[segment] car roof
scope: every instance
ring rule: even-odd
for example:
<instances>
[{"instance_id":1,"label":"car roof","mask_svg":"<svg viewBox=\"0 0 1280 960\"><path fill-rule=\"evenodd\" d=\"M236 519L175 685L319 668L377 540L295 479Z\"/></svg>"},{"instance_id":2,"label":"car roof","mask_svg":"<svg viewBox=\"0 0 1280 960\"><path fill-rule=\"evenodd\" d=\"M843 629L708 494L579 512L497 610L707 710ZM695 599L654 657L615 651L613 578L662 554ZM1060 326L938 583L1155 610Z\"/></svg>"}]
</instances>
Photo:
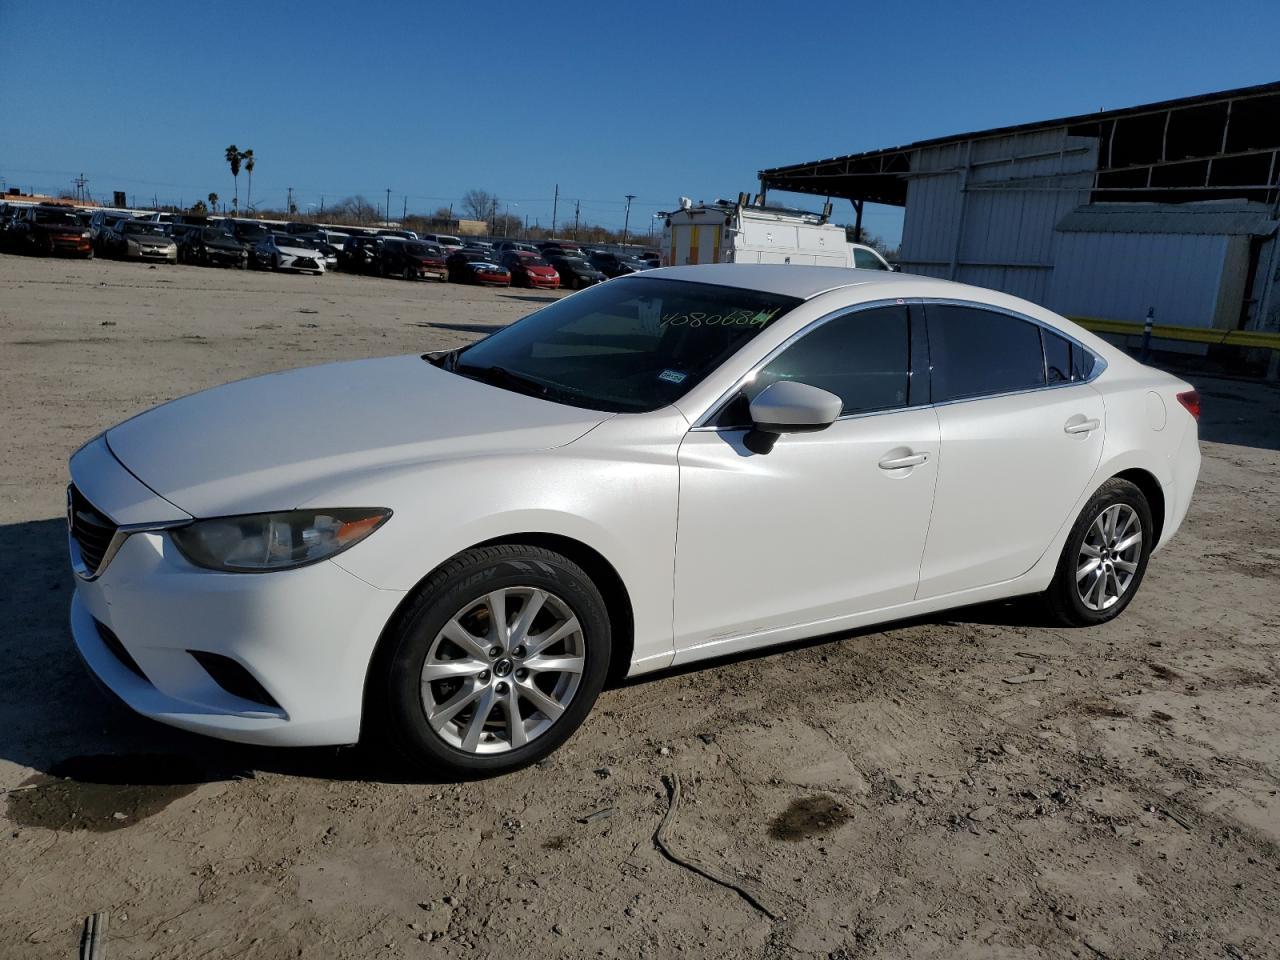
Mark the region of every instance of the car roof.
<instances>
[{"instance_id":1,"label":"car roof","mask_svg":"<svg viewBox=\"0 0 1280 960\"><path fill-rule=\"evenodd\" d=\"M717 284L806 299L837 289L859 285L874 285L876 297L892 297L945 296L948 288L962 289L962 285L938 279L878 270L863 270L841 267L786 264L751 264L723 263L654 268L644 272L643 276Z\"/></svg>"}]
</instances>

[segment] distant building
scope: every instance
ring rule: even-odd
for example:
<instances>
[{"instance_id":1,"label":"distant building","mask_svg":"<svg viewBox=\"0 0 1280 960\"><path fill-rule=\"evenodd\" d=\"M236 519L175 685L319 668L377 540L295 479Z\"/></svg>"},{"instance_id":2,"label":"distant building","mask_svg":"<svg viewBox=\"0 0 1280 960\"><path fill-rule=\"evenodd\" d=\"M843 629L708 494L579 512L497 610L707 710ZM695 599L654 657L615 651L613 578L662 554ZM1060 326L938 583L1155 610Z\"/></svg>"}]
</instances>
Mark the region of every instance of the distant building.
<instances>
[{"instance_id":1,"label":"distant building","mask_svg":"<svg viewBox=\"0 0 1280 960\"><path fill-rule=\"evenodd\" d=\"M1280 82L1187 98L927 140L903 146L760 170L761 187L850 200L860 225L864 201L905 207L899 262L905 271L996 288L1040 303L1066 315L1141 322L1150 307L1159 323L1208 330L1280 331L1280 253L1276 228L1280 206ZM1207 344L1181 341L1164 347L1205 353Z\"/></svg>"}]
</instances>

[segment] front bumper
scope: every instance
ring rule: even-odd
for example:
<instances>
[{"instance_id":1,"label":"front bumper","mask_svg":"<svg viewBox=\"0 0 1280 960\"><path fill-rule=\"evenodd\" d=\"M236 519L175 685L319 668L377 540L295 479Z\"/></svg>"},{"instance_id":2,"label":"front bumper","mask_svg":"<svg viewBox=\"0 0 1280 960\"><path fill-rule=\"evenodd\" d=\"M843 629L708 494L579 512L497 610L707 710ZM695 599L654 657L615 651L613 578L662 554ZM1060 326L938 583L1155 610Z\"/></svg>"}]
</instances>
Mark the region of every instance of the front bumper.
<instances>
[{"instance_id":1,"label":"front bumper","mask_svg":"<svg viewBox=\"0 0 1280 960\"><path fill-rule=\"evenodd\" d=\"M126 246L125 255L127 259L135 259L141 261L177 263L177 248L167 248L153 249Z\"/></svg>"},{"instance_id":2,"label":"front bumper","mask_svg":"<svg viewBox=\"0 0 1280 960\"><path fill-rule=\"evenodd\" d=\"M329 561L294 570L260 574L226 574L199 568L186 561L163 530L131 532L93 580L79 574L71 608L71 632L78 651L92 673L119 698L141 715L190 731L248 743L299 746L353 743L358 739L365 676L376 641L404 594L375 588ZM111 519L136 525L149 511L137 484L98 440L72 459L72 477L82 494ZM270 696L267 703L228 691L195 655L211 653L235 662ZM176 508L148 491L157 521L171 523Z\"/></svg>"}]
</instances>

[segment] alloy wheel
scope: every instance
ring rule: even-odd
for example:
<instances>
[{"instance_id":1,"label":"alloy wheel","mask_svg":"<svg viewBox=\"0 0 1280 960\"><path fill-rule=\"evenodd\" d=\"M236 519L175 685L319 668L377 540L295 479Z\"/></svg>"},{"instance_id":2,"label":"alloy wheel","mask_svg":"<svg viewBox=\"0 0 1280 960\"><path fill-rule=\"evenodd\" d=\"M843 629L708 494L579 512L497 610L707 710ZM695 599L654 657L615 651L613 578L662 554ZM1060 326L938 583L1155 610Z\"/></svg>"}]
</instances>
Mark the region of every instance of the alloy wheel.
<instances>
[{"instance_id":1,"label":"alloy wheel","mask_svg":"<svg viewBox=\"0 0 1280 960\"><path fill-rule=\"evenodd\" d=\"M1137 512L1129 504L1119 503L1107 507L1098 515L1087 530L1078 555L1076 570L1076 589L1081 602L1090 610L1103 611L1117 603L1130 588L1138 571L1143 547L1143 528Z\"/></svg>"},{"instance_id":2,"label":"alloy wheel","mask_svg":"<svg viewBox=\"0 0 1280 960\"><path fill-rule=\"evenodd\" d=\"M496 590L471 601L455 613L435 637L425 659L420 680L422 704L428 724L440 738L454 748L473 754L497 754L519 749L546 732L556 723L578 691L585 664L585 638L576 614L562 598L541 588L517 586Z\"/></svg>"}]
</instances>

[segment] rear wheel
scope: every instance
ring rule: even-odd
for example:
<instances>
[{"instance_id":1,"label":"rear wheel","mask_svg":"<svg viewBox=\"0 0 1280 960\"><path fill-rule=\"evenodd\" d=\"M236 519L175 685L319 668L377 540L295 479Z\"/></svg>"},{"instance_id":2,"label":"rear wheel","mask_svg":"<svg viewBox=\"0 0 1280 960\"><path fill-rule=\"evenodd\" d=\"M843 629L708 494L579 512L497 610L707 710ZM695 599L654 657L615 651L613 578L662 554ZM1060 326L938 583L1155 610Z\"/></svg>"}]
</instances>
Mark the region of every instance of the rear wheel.
<instances>
[{"instance_id":1,"label":"rear wheel","mask_svg":"<svg viewBox=\"0 0 1280 960\"><path fill-rule=\"evenodd\" d=\"M519 769L553 752L581 725L603 686L611 653L610 624L601 594L584 571L570 560L549 550L518 544L466 550L430 576L392 625L371 674L368 703L382 722L375 726L415 766L461 776L483 776Z\"/></svg>"},{"instance_id":2,"label":"rear wheel","mask_svg":"<svg viewBox=\"0 0 1280 960\"><path fill-rule=\"evenodd\" d=\"M1117 617L1133 599L1143 579L1154 540L1154 527L1149 504L1139 488L1126 480L1113 478L1104 483L1090 499L1076 521L1066 542L1053 580L1045 595L1048 611L1055 621L1069 627L1101 624Z\"/></svg>"}]
</instances>

